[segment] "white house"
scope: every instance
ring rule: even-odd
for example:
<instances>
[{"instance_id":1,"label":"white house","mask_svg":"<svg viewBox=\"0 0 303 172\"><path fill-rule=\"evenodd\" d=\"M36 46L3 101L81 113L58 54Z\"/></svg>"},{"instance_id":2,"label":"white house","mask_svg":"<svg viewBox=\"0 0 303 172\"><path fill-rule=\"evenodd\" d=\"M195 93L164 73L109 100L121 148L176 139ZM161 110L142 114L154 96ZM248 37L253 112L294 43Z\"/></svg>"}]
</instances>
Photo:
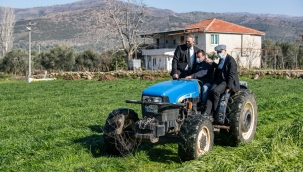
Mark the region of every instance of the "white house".
<instances>
[{"instance_id":1,"label":"white house","mask_svg":"<svg viewBox=\"0 0 303 172\"><path fill-rule=\"evenodd\" d=\"M202 49L208 53L214 52L214 47L220 44L225 44L227 47L227 52L236 59L238 65L249 68L254 67L259 68L261 65L261 43L262 45L261 36L266 34L260 31L249 28L232 23L217 19L213 18L214 19L208 19L185 27L185 28L178 30L163 32L153 33L149 35L153 38L154 49L143 50L142 54L145 56L145 67L150 70L171 70L173 53L178 45L185 43L186 35L190 34L195 36L195 42L196 46Z\"/></svg>"}]
</instances>

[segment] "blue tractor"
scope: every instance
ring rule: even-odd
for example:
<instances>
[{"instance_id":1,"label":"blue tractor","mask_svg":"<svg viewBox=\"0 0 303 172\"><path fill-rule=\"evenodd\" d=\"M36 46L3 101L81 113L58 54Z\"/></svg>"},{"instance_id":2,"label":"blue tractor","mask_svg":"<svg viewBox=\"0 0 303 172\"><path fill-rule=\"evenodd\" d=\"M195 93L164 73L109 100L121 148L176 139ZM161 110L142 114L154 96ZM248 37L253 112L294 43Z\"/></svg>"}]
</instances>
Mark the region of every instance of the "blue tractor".
<instances>
[{"instance_id":1,"label":"blue tractor","mask_svg":"<svg viewBox=\"0 0 303 172\"><path fill-rule=\"evenodd\" d=\"M201 156L212 149L214 141L214 131L219 131L225 143L231 146L235 146L241 142L248 142L253 139L256 131L257 119L257 107L254 94L248 89L246 82L240 82L241 90L231 95L222 95L219 106L215 114L215 122L203 117L198 108L201 102L201 89L198 80L190 79L181 79L177 80L172 80L158 83L147 88L142 92L141 100L126 100L126 103L130 103L141 104L143 118L139 119L138 115L133 109L121 108L112 111L107 118L103 128L104 134L103 133L105 150L111 154L124 155L133 151L141 142L162 143L178 143L178 153L181 160L184 161L195 159Z\"/></svg>"}]
</instances>

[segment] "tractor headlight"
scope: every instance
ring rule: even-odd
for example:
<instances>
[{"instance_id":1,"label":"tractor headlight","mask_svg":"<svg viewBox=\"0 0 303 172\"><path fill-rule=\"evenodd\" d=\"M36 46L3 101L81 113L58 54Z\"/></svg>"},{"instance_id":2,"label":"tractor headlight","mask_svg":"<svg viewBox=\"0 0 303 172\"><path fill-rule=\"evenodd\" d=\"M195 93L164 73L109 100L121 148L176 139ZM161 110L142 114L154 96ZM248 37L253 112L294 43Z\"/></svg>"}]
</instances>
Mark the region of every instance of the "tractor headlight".
<instances>
[{"instance_id":1,"label":"tractor headlight","mask_svg":"<svg viewBox=\"0 0 303 172\"><path fill-rule=\"evenodd\" d=\"M157 97L147 96L143 96L142 99L142 101L150 102L161 103L162 101L162 97Z\"/></svg>"},{"instance_id":2,"label":"tractor headlight","mask_svg":"<svg viewBox=\"0 0 303 172\"><path fill-rule=\"evenodd\" d=\"M153 102L161 103L162 102L162 98L160 97L154 97Z\"/></svg>"}]
</instances>

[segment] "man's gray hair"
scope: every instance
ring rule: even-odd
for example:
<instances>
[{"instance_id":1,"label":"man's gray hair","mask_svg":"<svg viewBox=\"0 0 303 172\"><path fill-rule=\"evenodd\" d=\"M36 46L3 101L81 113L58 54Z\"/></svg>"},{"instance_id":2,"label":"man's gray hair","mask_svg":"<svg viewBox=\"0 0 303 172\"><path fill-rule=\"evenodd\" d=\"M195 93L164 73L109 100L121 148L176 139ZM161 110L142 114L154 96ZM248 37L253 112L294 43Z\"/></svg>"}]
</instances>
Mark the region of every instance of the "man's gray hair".
<instances>
[{"instance_id":1,"label":"man's gray hair","mask_svg":"<svg viewBox=\"0 0 303 172\"><path fill-rule=\"evenodd\" d=\"M187 38L192 38L193 41L195 41L195 36L191 34L187 35Z\"/></svg>"}]
</instances>

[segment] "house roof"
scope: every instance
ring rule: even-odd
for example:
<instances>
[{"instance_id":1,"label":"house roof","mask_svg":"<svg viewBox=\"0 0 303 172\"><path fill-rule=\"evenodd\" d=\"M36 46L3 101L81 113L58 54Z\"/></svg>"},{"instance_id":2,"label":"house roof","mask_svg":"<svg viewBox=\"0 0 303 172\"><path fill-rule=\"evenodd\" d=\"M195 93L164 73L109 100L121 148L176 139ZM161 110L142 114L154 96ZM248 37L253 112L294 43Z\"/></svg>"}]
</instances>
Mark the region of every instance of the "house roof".
<instances>
[{"instance_id":1,"label":"house roof","mask_svg":"<svg viewBox=\"0 0 303 172\"><path fill-rule=\"evenodd\" d=\"M182 29L170 31L153 33L147 35L152 36L157 34L161 34L165 33L171 35L187 34L192 33L200 32L219 33L229 33L242 34L261 35L265 35L265 32L263 32L253 29L239 25L222 20L214 18L210 19L209 19L198 22L191 25L189 25Z\"/></svg>"},{"instance_id":2,"label":"house roof","mask_svg":"<svg viewBox=\"0 0 303 172\"><path fill-rule=\"evenodd\" d=\"M213 18L214 19L209 19L201 21L202 22L195 23L191 25L186 26L185 29L187 29L188 32L209 32L228 33L233 33L248 34L261 35L265 35L265 32L263 32L253 29L239 25L225 21L219 19Z\"/></svg>"}]
</instances>

